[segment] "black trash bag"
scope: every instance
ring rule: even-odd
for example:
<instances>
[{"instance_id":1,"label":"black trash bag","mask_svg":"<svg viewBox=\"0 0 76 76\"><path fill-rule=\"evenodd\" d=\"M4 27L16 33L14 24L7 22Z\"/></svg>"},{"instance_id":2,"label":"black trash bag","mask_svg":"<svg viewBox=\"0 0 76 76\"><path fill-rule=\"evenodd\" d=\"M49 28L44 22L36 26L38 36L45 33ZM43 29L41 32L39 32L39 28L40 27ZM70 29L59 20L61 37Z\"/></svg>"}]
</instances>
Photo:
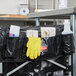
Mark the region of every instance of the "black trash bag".
<instances>
[{"instance_id":1,"label":"black trash bag","mask_svg":"<svg viewBox=\"0 0 76 76\"><path fill-rule=\"evenodd\" d=\"M74 41L73 34L69 34L65 35L62 35L62 49L65 54L70 54L74 53Z\"/></svg>"},{"instance_id":2,"label":"black trash bag","mask_svg":"<svg viewBox=\"0 0 76 76\"><path fill-rule=\"evenodd\" d=\"M61 35L60 35L53 37L49 37L47 41L47 48L48 46L47 52L47 56L53 58L51 57L55 57L61 55L62 55L63 51L62 53L61 46Z\"/></svg>"},{"instance_id":3,"label":"black trash bag","mask_svg":"<svg viewBox=\"0 0 76 76\"><path fill-rule=\"evenodd\" d=\"M27 48L26 46L28 39L26 36L25 32L21 32L20 34L19 41L19 47L18 45L19 49L20 52L19 53L19 57L22 61L23 60L26 58L26 54Z\"/></svg>"},{"instance_id":4,"label":"black trash bag","mask_svg":"<svg viewBox=\"0 0 76 76\"><path fill-rule=\"evenodd\" d=\"M25 33L24 32L20 32L20 33L19 37L8 37L7 40L7 44L5 53L5 57L8 58L13 58L17 61L20 61L23 60L24 58L25 60L26 54L27 47L26 49L27 40L28 40ZM20 60L20 59L21 59L21 60Z\"/></svg>"},{"instance_id":5,"label":"black trash bag","mask_svg":"<svg viewBox=\"0 0 76 76\"><path fill-rule=\"evenodd\" d=\"M59 55L62 55L63 50L62 52L61 47L61 39L62 41L61 36L61 32L63 31L64 27L63 25L48 25L46 26L40 26L43 27L52 27L56 28L56 36L54 37L45 38L41 38L41 48L44 47L46 49L42 50L41 51L41 58L50 58L55 57Z\"/></svg>"},{"instance_id":6,"label":"black trash bag","mask_svg":"<svg viewBox=\"0 0 76 76\"><path fill-rule=\"evenodd\" d=\"M3 47L3 45L7 44L6 43L6 39L8 31L7 27L1 27L0 30L0 47ZM0 48L0 49L1 49L2 48Z\"/></svg>"},{"instance_id":7,"label":"black trash bag","mask_svg":"<svg viewBox=\"0 0 76 76\"><path fill-rule=\"evenodd\" d=\"M16 51L20 50L18 48L19 42L19 38L15 37L8 37L7 40L7 42L5 54L5 58L16 58L18 55L17 56L18 52Z\"/></svg>"},{"instance_id":8,"label":"black trash bag","mask_svg":"<svg viewBox=\"0 0 76 76\"><path fill-rule=\"evenodd\" d=\"M0 59L4 59L5 57L4 56L6 48L6 39L8 31L8 28L6 27L1 27L0 30Z\"/></svg>"}]
</instances>

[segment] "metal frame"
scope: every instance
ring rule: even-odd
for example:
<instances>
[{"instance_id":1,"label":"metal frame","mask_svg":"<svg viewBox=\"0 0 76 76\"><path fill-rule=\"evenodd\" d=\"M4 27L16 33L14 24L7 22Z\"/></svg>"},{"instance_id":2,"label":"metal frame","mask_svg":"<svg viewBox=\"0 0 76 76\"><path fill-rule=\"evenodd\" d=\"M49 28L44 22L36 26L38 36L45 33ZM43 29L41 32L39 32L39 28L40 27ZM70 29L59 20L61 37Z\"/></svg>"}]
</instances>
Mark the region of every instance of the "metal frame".
<instances>
[{"instance_id":1,"label":"metal frame","mask_svg":"<svg viewBox=\"0 0 76 76\"><path fill-rule=\"evenodd\" d=\"M20 69L29 63L30 62L26 62L24 63L13 70L7 73L6 76L8 76L14 73L18 70ZM65 66L58 63L53 60L46 60L49 61L51 63L56 65L66 70L67 69L69 68ZM73 19L72 23L73 21L72 25L74 33L74 39L75 37L75 31L76 33L75 29L75 25L74 27L75 23L75 17L76 19L75 15L71 15L71 18L73 18L72 21ZM68 61L68 66L69 66L73 65L71 64L72 58L70 54L68 57L67 56L69 63ZM40 26L40 19L38 18L36 18L36 26ZM67 71L69 76L73 76L72 73L73 71ZM76 57L74 54L74 59ZM74 75L75 76L76 75L74 71ZM74 69L76 68L74 67L73 67ZM75 61L74 63L76 64ZM76 41L75 40L75 42L76 42ZM75 43L75 45L76 45L76 44ZM74 60L73 59L73 61L74 61ZM67 73L66 72L66 74L67 74Z\"/></svg>"},{"instance_id":2,"label":"metal frame","mask_svg":"<svg viewBox=\"0 0 76 76\"><path fill-rule=\"evenodd\" d=\"M46 60L64 69L68 69L69 66L71 66L72 68L75 68L69 71L66 71L66 74L68 74L69 76L75 76L76 75L75 69L76 69L76 62L75 63L76 53L73 55L73 58L72 55L69 55L67 59L68 59L68 63L66 65L68 65L68 67L66 67L54 61L51 60ZM75 48L76 48L76 40L75 39L76 39L76 37L75 37L76 35L75 35L76 33L75 33L76 31L75 31L75 28L76 28L75 24L76 25L76 15L73 14L73 15L70 15L70 22L72 22L71 25L73 30L74 40L75 40L75 43L74 44L75 44ZM40 21L38 20L39 18L36 18L36 26L38 26ZM74 64L74 67L73 64L71 63L73 61ZM76 50L75 51L76 51ZM73 66L73 67L72 66Z\"/></svg>"},{"instance_id":3,"label":"metal frame","mask_svg":"<svg viewBox=\"0 0 76 76\"><path fill-rule=\"evenodd\" d=\"M75 64L76 65L75 59L76 55L75 53L72 58L72 55L70 55L65 59L69 61L66 61L67 64L65 64L69 66L67 67L66 67L52 60L46 60L49 61L51 63L52 63L64 69L68 69L71 65L72 68L75 68L69 71L66 71L66 76L68 74L70 76L75 76L76 74L75 70L76 68ZM75 26L76 22L75 24L76 16L74 15L70 15L70 20L73 32L74 38L75 40L76 36L75 38L76 35L75 34L76 30L75 32ZM40 27L39 22L40 24L39 18L36 18L36 25L37 27L39 25ZM75 43L74 42L75 45L75 49L76 47L76 40ZM74 67L73 65L74 62ZM73 58L74 58L74 59L73 60Z\"/></svg>"},{"instance_id":4,"label":"metal frame","mask_svg":"<svg viewBox=\"0 0 76 76\"><path fill-rule=\"evenodd\" d=\"M45 16L45 19L46 17L50 17L51 16L51 19L55 18L54 19L60 17L60 18L64 19L65 17L67 19L70 18L71 21L71 25L73 30L74 39L75 41L74 41L75 43L74 44L75 44L75 51L76 51L76 15L74 13L76 13L76 7L73 10L71 7L70 9L57 10L57 15L55 14L56 10L54 11L47 12L45 13L44 11L44 14L41 16L42 13L36 13L34 17L34 14L31 14L27 17L30 18L31 15L33 18L35 18L36 21L36 26L40 26L40 18L44 18L44 16ZM69 76L76 76L76 72L75 72L76 71L76 61L75 58L76 58L76 53L73 54L73 58L72 55L70 55L65 58L67 59L67 62L69 62L67 63L68 66L73 66L73 70L68 71L68 74ZM6 74L6 76L8 76L20 69L29 63L30 63L29 61L22 64L22 65L18 66L18 67L11 71ZM54 61L54 60L46 60L49 61L49 62L54 64L64 69L67 69L67 67L66 66L64 66ZM66 14L68 14L67 16ZM38 17L36 15L38 15ZM61 17L60 15L62 15ZM72 74L73 71L73 74ZM60 12L60 14L59 13ZM46 14L46 13L48 13ZM65 14L63 15L63 14ZM70 15L68 16L68 15ZM54 17L54 16L56 16ZM69 16L71 16L69 17ZM74 61L72 62L72 61ZM73 65L72 64L73 63ZM68 10L68 11L67 10ZM70 13L69 13L70 12ZM51 15L50 14L51 14ZM45 15L46 15L46 16ZM70 75L71 74L71 75Z\"/></svg>"},{"instance_id":5,"label":"metal frame","mask_svg":"<svg viewBox=\"0 0 76 76\"><path fill-rule=\"evenodd\" d=\"M71 23L72 26L74 38L74 42L75 48L75 53L73 55L73 76L76 76L76 59L75 61L76 57L76 14L72 14L71 17L71 21L72 25Z\"/></svg>"},{"instance_id":6,"label":"metal frame","mask_svg":"<svg viewBox=\"0 0 76 76\"><path fill-rule=\"evenodd\" d=\"M36 22L36 26L40 26L40 18L36 18L35 20Z\"/></svg>"},{"instance_id":7,"label":"metal frame","mask_svg":"<svg viewBox=\"0 0 76 76\"><path fill-rule=\"evenodd\" d=\"M61 9L57 9L45 12L33 13L28 14L27 17L28 18L44 18L49 19L47 18L52 19L70 19L70 15L75 14L76 14L76 7L72 7L72 8Z\"/></svg>"},{"instance_id":8,"label":"metal frame","mask_svg":"<svg viewBox=\"0 0 76 76\"><path fill-rule=\"evenodd\" d=\"M53 60L46 60L53 64L58 66L59 67L60 67L66 70L67 68L67 67L58 63Z\"/></svg>"},{"instance_id":9,"label":"metal frame","mask_svg":"<svg viewBox=\"0 0 76 76\"><path fill-rule=\"evenodd\" d=\"M22 68L26 65L32 61L28 61L26 62L25 62L11 71L6 74L5 76L9 76L17 71ZM47 61L61 68L66 70L67 68L67 67L63 65L56 62L54 61L59 58L58 56L58 58L49 60L49 59L45 61Z\"/></svg>"},{"instance_id":10,"label":"metal frame","mask_svg":"<svg viewBox=\"0 0 76 76\"><path fill-rule=\"evenodd\" d=\"M72 65L73 69L72 71L71 69L71 72L74 72L70 74L72 75L70 76L76 76L76 71L75 73L76 69L76 59L75 61L76 55L76 7L73 7L71 8L59 9L46 12L34 13L28 14L27 17L30 18L44 18L49 19L47 18L52 19L70 19L71 24L73 32L74 38L75 52L72 56L71 54L71 58L70 56L66 59L69 59L69 61L72 61L67 64L70 66L69 63L72 63L71 67ZM70 73L70 72L69 70L68 76ZM39 21L38 20L38 22L39 22Z\"/></svg>"},{"instance_id":11,"label":"metal frame","mask_svg":"<svg viewBox=\"0 0 76 76\"><path fill-rule=\"evenodd\" d=\"M28 61L24 63L19 66L6 74L6 76L9 76L17 71L29 63L31 62L29 61Z\"/></svg>"}]
</instances>

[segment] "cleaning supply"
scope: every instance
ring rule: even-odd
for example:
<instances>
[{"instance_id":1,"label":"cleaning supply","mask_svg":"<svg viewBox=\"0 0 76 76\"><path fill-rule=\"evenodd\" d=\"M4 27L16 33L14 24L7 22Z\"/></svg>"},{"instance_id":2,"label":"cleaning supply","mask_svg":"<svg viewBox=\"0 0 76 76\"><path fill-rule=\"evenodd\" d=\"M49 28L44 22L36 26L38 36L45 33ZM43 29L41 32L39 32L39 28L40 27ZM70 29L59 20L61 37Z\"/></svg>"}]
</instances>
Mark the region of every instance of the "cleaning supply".
<instances>
[{"instance_id":1,"label":"cleaning supply","mask_svg":"<svg viewBox=\"0 0 76 76\"><path fill-rule=\"evenodd\" d=\"M64 23L64 31L62 33L62 49L65 54L70 54L74 52L74 44L73 39L74 41L73 37L73 33L70 29L70 24L69 20L65 20Z\"/></svg>"},{"instance_id":2,"label":"cleaning supply","mask_svg":"<svg viewBox=\"0 0 76 76\"><path fill-rule=\"evenodd\" d=\"M65 34L72 34L73 33L70 29L70 24L69 20L64 20L64 31L62 32L63 36Z\"/></svg>"},{"instance_id":3,"label":"cleaning supply","mask_svg":"<svg viewBox=\"0 0 76 76\"><path fill-rule=\"evenodd\" d=\"M28 47L27 51L26 56L30 58L31 59L36 59L39 55L40 57L41 45L41 38L37 37L30 37L28 38L27 49Z\"/></svg>"}]
</instances>

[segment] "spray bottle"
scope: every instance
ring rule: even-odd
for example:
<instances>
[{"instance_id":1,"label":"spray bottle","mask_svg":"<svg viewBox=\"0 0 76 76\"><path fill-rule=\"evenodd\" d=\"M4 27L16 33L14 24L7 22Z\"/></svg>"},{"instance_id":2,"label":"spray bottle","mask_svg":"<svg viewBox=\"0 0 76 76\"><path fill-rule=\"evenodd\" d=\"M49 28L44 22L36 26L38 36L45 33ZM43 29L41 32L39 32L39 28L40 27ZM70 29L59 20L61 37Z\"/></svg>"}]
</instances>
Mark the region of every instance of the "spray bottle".
<instances>
[{"instance_id":1,"label":"spray bottle","mask_svg":"<svg viewBox=\"0 0 76 76\"><path fill-rule=\"evenodd\" d=\"M62 33L63 35L68 34L72 34L73 33L70 28L70 24L69 20L64 20L64 31Z\"/></svg>"},{"instance_id":2,"label":"spray bottle","mask_svg":"<svg viewBox=\"0 0 76 76\"><path fill-rule=\"evenodd\" d=\"M62 44L62 49L65 54L72 54L74 51L74 46L73 37L73 33L70 28L70 24L69 20L65 20L64 23L64 31L62 33L62 42L63 46Z\"/></svg>"}]
</instances>

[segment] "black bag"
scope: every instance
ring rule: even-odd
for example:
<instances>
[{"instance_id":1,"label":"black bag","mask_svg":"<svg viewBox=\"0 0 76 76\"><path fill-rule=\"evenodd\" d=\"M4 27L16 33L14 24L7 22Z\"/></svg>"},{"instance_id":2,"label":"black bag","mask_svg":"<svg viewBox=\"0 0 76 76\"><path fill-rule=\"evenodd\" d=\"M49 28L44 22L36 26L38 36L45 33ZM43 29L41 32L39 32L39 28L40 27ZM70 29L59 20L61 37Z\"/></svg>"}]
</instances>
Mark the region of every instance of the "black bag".
<instances>
[{"instance_id":1,"label":"black bag","mask_svg":"<svg viewBox=\"0 0 76 76\"><path fill-rule=\"evenodd\" d=\"M17 57L17 55L19 51L18 52L19 48L18 50L19 41L19 38L15 37L17 38L13 37L7 37L7 41L5 53L5 58L13 58Z\"/></svg>"},{"instance_id":2,"label":"black bag","mask_svg":"<svg viewBox=\"0 0 76 76\"><path fill-rule=\"evenodd\" d=\"M21 60L25 60L26 56L27 47L26 46L28 39L26 36L27 35L23 32L20 33L19 42L19 47L18 45L19 49L19 57Z\"/></svg>"},{"instance_id":3,"label":"black bag","mask_svg":"<svg viewBox=\"0 0 76 76\"><path fill-rule=\"evenodd\" d=\"M4 56L6 48L6 39L8 31L8 28L6 27L1 27L0 30L0 60L4 59L5 57Z\"/></svg>"},{"instance_id":4,"label":"black bag","mask_svg":"<svg viewBox=\"0 0 76 76\"><path fill-rule=\"evenodd\" d=\"M74 41L73 34L69 34L65 35L62 35L62 49L65 54L70 54L74 53Z\"/></svg>"},{"instance_id":5,"label":"black bag","mask_svg":"<svg viewBox=\"0 0 76 76\"><path fill-rule=\"evenodd\" d=\"M48 48L47 53L49 57L55 57L61 55L62 55L63 51L61 49L61 35L57 36L48 38L47 43L48 47L47 45Z\"/></svg>"},{"instance_id":6,"label":"black bag","mask_svg":"<svg viewBox=\"0 0 76 76\"><path fill-rule=\"evenodd\" d=\"M47 38L45 38L41 39L43 40L41 44L43 44L44 48L48 47L47 48L46 50L41 50L41 57L46 59L47 58L54 58L63 54L63 51L61 49L61 41L62 41L61 37L62 39L61 35L56 36ZM42 47L42 46L41 45L41 47Z\"/></svg>"},{"instance_id":7,"label":"black bag","mask_svg":"<svg viewBox=\"0 0 76 76\"><path fill-rule=\"evenodd\" d=\"M18 37L11 37L13 38L9 37L7 38L7 42L5 54L5 58L12 58L17 60L18 62L20 58L21 59L25 58L26 54L26 50L27 50L26 46L27 40L26 36L24 32L20 32L20 36Z\"/></svg>"}]
</instances>

